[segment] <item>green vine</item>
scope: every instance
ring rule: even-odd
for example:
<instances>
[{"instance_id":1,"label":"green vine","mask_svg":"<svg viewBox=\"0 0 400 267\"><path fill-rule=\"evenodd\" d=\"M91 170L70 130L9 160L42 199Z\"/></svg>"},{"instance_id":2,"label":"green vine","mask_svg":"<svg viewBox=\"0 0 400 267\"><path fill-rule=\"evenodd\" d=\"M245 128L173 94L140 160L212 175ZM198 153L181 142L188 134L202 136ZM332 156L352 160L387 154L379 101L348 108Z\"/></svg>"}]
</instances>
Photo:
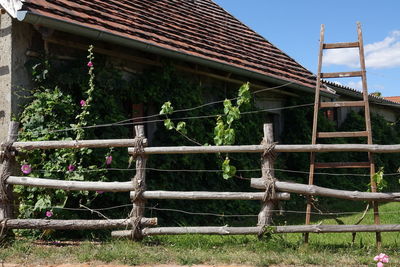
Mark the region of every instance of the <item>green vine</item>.
<instances>
[{"instance_id":1,"label":"green vine","mask_svg":"<svg viewBox=\"0 0 400 267\"><path fill-rule=\"evenodd\" d=\"M94 134L85 131L85 127L96 122L101 107L94 105L94 98L98 103L103 98L97 98L103 89L96 91L95 77L93 46L89 46L87 61L83 69L81 61L77 67L67 66L71 74L70 80L63 72L56 76L56 71L61 65L54 63L57 67L50 68L49 60L35 64L32 69L32 78L36 85L31 91L31 102L26 105L19 117L22 126L19 136L19 141L50 140L79 140L85 138L90 138ZM96 151L86 148L80 149L59 149L43 151L35 150L26 152L17 157L24 175L35 177L56 178L70 180L97 180L104 181L108 180L106 168L112 164L114 149L110 148L107 152L102 149ZM52 216L60 218L67 216L68 212L61 209L77 202L83 205L88 205L98 198L102 192L52 190L47 189L17 186L13 189L17 193L20 204L20 217L33 217ZM74 95L67 86L84 89ZM106 107L115 107L110 102ZM85 72L88 67L89 69L86 76ZM71 130L61 130L69 127ZM90 114L94 110L95 115ZM126 117L119 115L121 119Z\"/></svg>"},{"instance_id":2,"label":"green vine","mask_svg":"<svg viewBox=\"0 0 400 267\"><path fill-rule=\"evenodd\" d=\"M241 118L241 114L240 107L250 103L251 99L250 87L249 83L245 83L239 88L237 97L236 98L236 105L233 105L231 100L227 99L223 100L224 112L223 116L218 116L215 124L213 140L216 146L227 145L231 145L235 143L235 138L236 134L234 129L232 127L233 123ZM164 125L167 130L174 130L181 134L186 136L187 132L186 127L186 123L182 121L178 122L176 126L172 120L168 116L174 114L174 109L170 101L167 101L161 106L160 115L165 115ZM236 174L236 167L230 164L230 159L227 155L221 166L223 171L222 175L224 179L228 179L232 177Z\"/></svg>"}]
</instances>

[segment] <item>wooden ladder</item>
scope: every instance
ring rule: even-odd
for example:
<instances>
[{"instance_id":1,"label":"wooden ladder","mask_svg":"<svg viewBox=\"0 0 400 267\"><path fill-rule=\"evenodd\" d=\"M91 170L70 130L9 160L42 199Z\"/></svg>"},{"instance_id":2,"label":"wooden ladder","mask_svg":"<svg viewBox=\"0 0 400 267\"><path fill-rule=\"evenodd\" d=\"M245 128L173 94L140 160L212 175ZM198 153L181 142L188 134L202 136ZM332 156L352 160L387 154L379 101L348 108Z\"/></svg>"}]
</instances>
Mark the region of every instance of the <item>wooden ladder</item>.
<instances>
[{"instance_id":1,"label":"wooden ladder","mask_svg":"<svg viewBox=\"0 0 400 267\"><path fill-rule=\"evenodd\" d=\"M324 43L324 25L321 25L319 54L318 63L318 70L316 84L314 110L312 134L312 144L316 144L318 138L358 137L366 137L368 144L373 144L368 96L366 74L364 52L361 24L357 22L358 41L345 43ZM317 127L318 113L320 108L335 108L346 107L364 107L365 111L365 131L341 132L318 132ZM322 83L321 79L326 78L346 78L349 77L361 77L363 90L363 101L321 102L320 101L320 91L322 87ZM362 69L358 71L349 72L321 73L323 52L324 49L339 49L341 48L359 48L360 68ZM375 166L372 153L368 153L368 162L339 162L319 163L315 161L315 152L311 152L310 159L309 186L314 184L314 173L315 169L330 168L369 168L371 179L371 191L376 193L376 184L373 178L375 171ZM308 198L306 214L306 224L310 224L311 211L312 205L312 199ZM380 220L378 210L378 203L374 202L372 204L374 212L374 220L375 224L380 224ZM380 232L376 232L376 238L377 246L381 246L381 237ZM304 241L308 244L308 234L306 232Z\"/></svg>"}]
</instances>

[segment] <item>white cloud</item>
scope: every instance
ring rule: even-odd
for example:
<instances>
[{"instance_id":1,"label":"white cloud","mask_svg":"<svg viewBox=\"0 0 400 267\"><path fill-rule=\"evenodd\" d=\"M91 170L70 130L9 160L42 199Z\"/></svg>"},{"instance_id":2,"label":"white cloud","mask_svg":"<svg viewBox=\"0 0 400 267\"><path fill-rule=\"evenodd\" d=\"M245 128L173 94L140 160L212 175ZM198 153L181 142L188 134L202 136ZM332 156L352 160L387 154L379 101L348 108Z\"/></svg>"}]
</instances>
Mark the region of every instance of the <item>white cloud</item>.
<instances>
[{"instance_id":1,"label":"white cloud","mask_svg":"<svg viewBox=\"0 0 400 267\"><path fill-rule=\"evenodd\" d=\"M350 81L344 84L346 86L357 90L362 91L362 82L361 80L359 81ZM383 91L385 87L383 85L377 84L375 84L371 86L368 86L368 89L369 93L377 92L381 92Z\"/></svg>"},{"instance_id":2,"label":"white cloud","mask_svg":"<svg viewBox=\"0 0 400 267\"><path fill-rule=\"evenodd\" d=\"M381 68L400 67L400 30L398 30L390 33L384 40L370 44L364 46L365 53L366 67L369 68ZM357 48L353 49L335 49L326 51L323 60L324 65L343 65L348 66L353 68L359 66L359 57Z\"/></svg>"},{"instance_id":3,"label":"white cloud","mask_svg":"<svg viewBox=\"0 0 400 267\"><path fill-rule=\"evenodd\" d=\"M330 81L341 86L343 86L343 83L335 80L336 81Z\"/></svg>"},{"instance_id":4,"label":"white cloud","mask_svg":"<svg viewBox=\"0 0 400 267\"><path fill-rule=\"evenodd\" d=\"M362 90L362 81L353 82L355 81L351 81L347 83L347 86L351 88L353 88L358 90Z\"/></svg>"}]
</instances>

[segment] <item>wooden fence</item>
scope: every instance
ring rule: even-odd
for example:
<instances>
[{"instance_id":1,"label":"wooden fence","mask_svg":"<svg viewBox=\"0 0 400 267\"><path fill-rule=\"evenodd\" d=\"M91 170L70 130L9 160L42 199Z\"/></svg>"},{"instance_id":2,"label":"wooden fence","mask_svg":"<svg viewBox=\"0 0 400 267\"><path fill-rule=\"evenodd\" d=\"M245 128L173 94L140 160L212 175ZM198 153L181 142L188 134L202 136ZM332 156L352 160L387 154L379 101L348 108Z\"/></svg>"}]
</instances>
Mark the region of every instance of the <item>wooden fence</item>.
<instances>
[{"instance_id":1,"label":"wooden fence","mask_svg":"<svg viewBox=\"0 0 400 267\"><path fill-rule=\"evenodd\" d=\"M55 141L16 142L18 125L13 122L10 126L9 138L6 143L2 145L1 157L2 167L0 171L1 182L0 187L0 211L1 235L5 235L7 229L126 229L112 232L112 236L119 237L128 236L135 240L141 240L144 236L155 235L194 234L216 234L220 235L241 234L261 234L267 229L273 233L322 233L345 232L385 232L400 231L400 225L312 225L270 226L273 211L278 201L290 199L290 193L306 195L330 197L359 201L370 201L389 202L400 201L400 193L375 193L339 190L275 180L273 170L275 152L349 152L400 153L400 145L362 145L358 144L322 145L278 145L273 143L272 124L264 124L264 137L261 145L216 146L147 147L143 126L135 126L136 135L135 139L101 140ZM251 187L264 190L261 192L208 192L150 191L146 189L146 164L148 156L154 154L186 154L190 153L262 153L261 172L261 178L251 178ZM130 182L100 182L70 181L16 176L10 175L16 151L38 149L75 148L88 148L104 147L129 147L128 152L136 158L136 173ZM91 220L20 219L13 219L13 198L12 185L16 185L71 190L80 190L114 192L130 192L132 204L132 210L127 219ZM170 199L193 200L213 199L226 200L261 200L261 206L257 226L251 227L156 227L158 218L144 218L145 202L149 199Z\"/></svg>"}]
</instances>

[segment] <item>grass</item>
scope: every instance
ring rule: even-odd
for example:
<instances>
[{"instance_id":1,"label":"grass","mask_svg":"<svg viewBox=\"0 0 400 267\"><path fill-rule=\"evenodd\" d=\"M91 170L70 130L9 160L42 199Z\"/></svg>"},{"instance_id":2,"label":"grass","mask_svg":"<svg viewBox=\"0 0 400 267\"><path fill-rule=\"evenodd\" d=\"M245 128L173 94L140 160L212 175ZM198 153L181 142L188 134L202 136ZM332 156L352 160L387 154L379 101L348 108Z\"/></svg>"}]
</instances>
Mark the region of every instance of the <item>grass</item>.
<instances>
[{"instance_id":1,"label":"grass","mask_svg":"<svg viewBox=\"0 0 400 267\"><path fill-rule=\"evenodd\" d=\"M375 233L358 233L354 245L351 241L353 235L348 234L310 234L310 245L303 245L301 234L290 234L274 235L268 239L259 240L253 236L204 236L194 235L149 237L138 243L123 239L117 240L104 240L100 242L83 241L68 245L56 242L42 243L24 239L16 240L5 245L0 250L0 260L8 263L35 264L86 263L106 263L136 265L145 264L179 264L184 265L207 264L239 264L259 266L266 266L276 264L283 264L299 266L311 265L326 266L376 266L372 260L374 256L381 252L388 254L391 258L391 263L384 266L400 266L400 252L398 248L399 233L382 233L384 243L382 249L378 251L375 247ZM382 224L400 224L400 218L398 214L400 203L391 203L380 206ZM325 224L338 224L336 223L353 224L357 221L361 214L355 214L334 219L326 219L321 222ZM368 211L362 224L373 224L372 212Z\"/></svg>"}]
</instances>

